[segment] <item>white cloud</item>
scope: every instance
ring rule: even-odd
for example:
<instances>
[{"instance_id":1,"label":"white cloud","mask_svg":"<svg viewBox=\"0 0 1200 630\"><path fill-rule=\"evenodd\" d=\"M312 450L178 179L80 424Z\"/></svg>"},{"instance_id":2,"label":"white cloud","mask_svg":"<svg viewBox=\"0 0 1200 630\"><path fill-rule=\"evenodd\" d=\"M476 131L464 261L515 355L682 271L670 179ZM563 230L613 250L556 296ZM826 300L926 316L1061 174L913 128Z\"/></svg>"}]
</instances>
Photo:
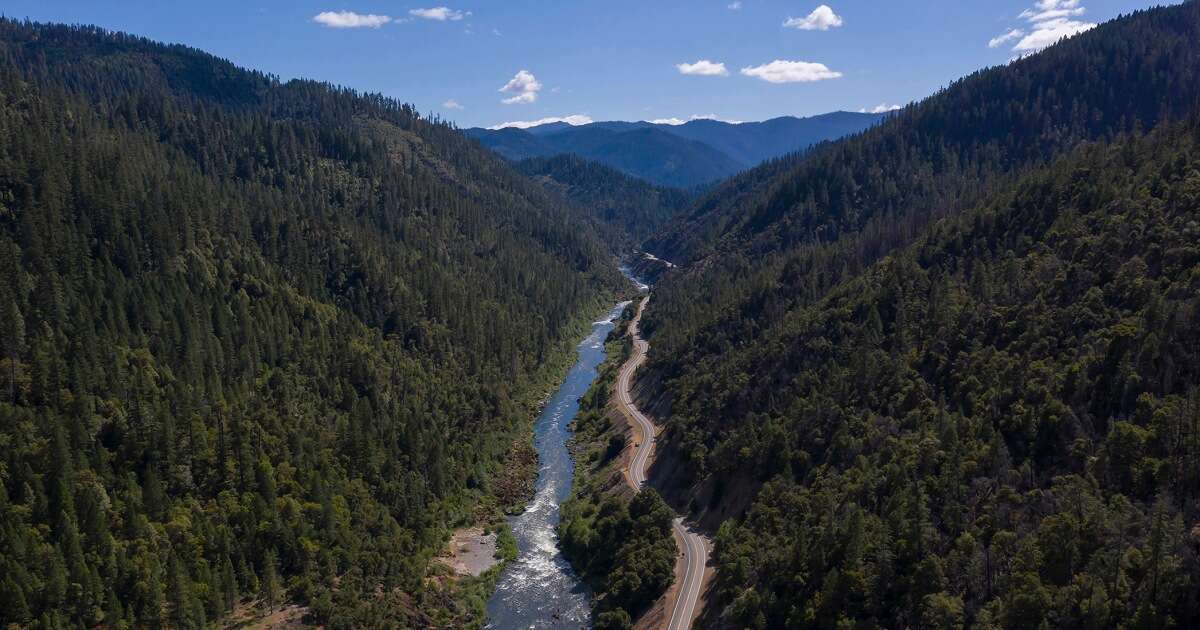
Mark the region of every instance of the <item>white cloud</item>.
<instances>
[{"instance_id":1,"label":"white cloud","mask_svg":"<svg viewBox=\"0 0 1200 630\"><path fill-rule=\"evenodd\" d=\"M745 67L740 70L741 75L755 77L771 83L812 82L838 78L842 76L841 72L832 71L822 63L799 61L775 60L770 63L752 67Z\"/></svg>"},{"instance_id":2,"label":"white cloud","mask_svg":"<svg viewBox=\"0 0 1200 630\"><path fill-rule=\"evenodd\" d=\"M578 114L561 117L549 117L531 121L515 121L503 123L493 126L487 128L491 130L497 130L505 128L509 128L526 129L542 125L561 122L575 126L589 124L594 121L590 116Z\"/></svg>"},{"instance_id":3,"label":"white cloud","mask_svg":"<svg viewBox=\"0 0 1200 630\"><path fill-rule=\"evenodd\" d=\"M691 121L700 120L713 120L733 124L740 124L744 121L726 119L719 117L714 114L707 114L703 115L693 115L686 119L682 119L677 117L662 118L646 121L652 124L668 125L675 126L681 125Z\"/></svg>"},{"instance_id":4,"label":"white cloud","mask_svg":"<svg viewBox=\"0 0 1200 630\"><path fill-rule=\"evenodd\" d=\"M1014 28L1003 34L989 40L988 45L989 48L996 48L1010 41L1024 37L1025 33L1020 29Z\"/></svg>"},{"instance_id":5,"label":"white cloud","mask_svg":"<svg viewBox=\"0 0 1200 630\"><path fill-rule=\"evenodd\" d=\"M843 25L843 19L839 16L827 5L824 4L819 6L806 17L802 18L797 18L789 17L782 26L796 28L802 30L816 30L825 31L831 28L839 27Z\"/></svg>"},{"instance_id":6,"label":"white cloud","mask_svg":"<svg viewBox=\"0 0 1200 630\"><path fill-rule=\"evenodd\" d=\"M513 94L513 96L502 100L502 104L526 104L536 102L537 94L543 87L533 74L526 70L520 70L514 77L499 90L500 92Z\"/></svg>"},{"instance_id":7,"label":"white cloud","mask_svg":"<svg viewBox=\"0 0 1200 630\"><path fill-rule=\"evenodd\" d=\"M524 92L508 98L502 99L501 103L506 105L525 104L529 104L535 102L537 98L537 94L534 92Z\"/></svg>"},{"instance_id":8,"label":"white cloud","mask_svg":"<svg viewBox=\"0 0 1200 630\"><path fill-rule=\"evenodd\" d=\"M530 91L539 91L542 86L530 72L526 70L520 70L500 91L504 92L515 91L519 92Z\"/></svg>"},{"instance_id":9,"label":"white cloud","mask_svg":"<svg viewBox=\"0 0 1200 630\"><path fill-rule=\"evenodd\" d=\"M464 110L465 108L454 99L450 99L441 104L443 108L453 110Z\"/></svg>"},{"instance_id":10,"label":"white cloud","mask_svg":"<svg viewBox=\"0 0 1200 630\"><path fill-rule=\"evenodd\" d=\"M506 104L527 104L538 100L538 93L541 89L541 83L527 69L517 73L499 90L508 94L513 95L499 102Z\"/></svg>"},{"instance_id":11,"label":"white cloud","mask_svg":"<svg viewBox=\"0 0 1200 630\"><path fill-rule=\"evenodd\" d=\"M386 15L360 14L348 11L326 11L313 16L312 21L330 28L378 28L392 21L391 17Z\"/></svg>"},{"instance_id":12,"label":"white cloud","mask_svg":"<svg viewBox=\"0 0 1200 630\"><path fill-rule=\"evenodd\" d=\"M1017 17L1029 23L1029 32L1016 28L992 39L988 43L989 48L996 48L1009 42L1017 40L1011 50L1024 54L1038 51L1063 39L1094 28L1097 24L1074 19L1086 13L1086 8L1080 5L1081 0L1036 0L1033 7L1023 11Z\"/></svg>"},{"instance_id":13,"label":"white cloud","mask_svg":"<svg viewBox=\"0 0 1200 630\"><path fill-rule=\"evenodd\" d=\"M735 11L740 10L743 6L742 0L735 0L727 5L727 9Z\"/></svg>"},{"instance_id":14,"label":"white cloud","mask_svg":"<svg viewBox=\"0 0 1200 630\"><path fill-rule=\"evenodd\" d=\"M702 115L692 115L689 120L711 120L733 124L740 124L745 121L728 119L722 118L714 114L706 114Z\"/></svg>"},{"instance_id":15,"label":"white cloud","mask_svg":"<svg viewBox=\"0 0 1200 630\"><path fill-rule=\"evenodd\" d=\"M1057 18L1036 24L1033 32L1023 38L1012 49L1019 52L1033 52L1049 46L1064 38L1078 34L1094 28L1097 24L1061 18Z\"/></svg>"},{"instance_id":16,"label":"white cloud","mask_svg":"<svg viewBox=\"0 0 1200 630\"><path fill-rule=\"evenodd\" d=\"M903 107L899 105L890 105L886 103L882 103L870 109L864 108L857 110L861 113L869 113L876 114L889 112L899 110Z\"/></svg>"},{"instance_id":17,"label":"white cloud","mask_svg":"<svg viewBox=\"0 0 1200 630\"><path fill-rule=\"evenodd\" d=\"M466 12L455 10L443 6L441 7L411 9L408 13L413 16L424 19L438 21L459 21L471 15L471 12Z\"/></svg>"},{"instance_id":18,"label":"white cloud","mask_svg":"<svg viewBox=\"0 0 1200 630\"><path fill-rule=\"evenodd\" d=\"M1025 9L1018 17L1034 22L1067 17L1079 16L1085 13L1086 9L1080 5L1080 0L1037 0L1033 9Z\"/></svg>"},{"instance_id":19,"label":"white cloud","mask_svg":"<svg viewBox=\"0 0 1200 630\"><path fill-rule=\"evenodd\" d=\"M728 76L729 72L726 68L724 63L714 62L706 59L702 59L692 63L680 63L675 66L681 74L688 75L713 76Z\"/></svg>"}]
</instances>

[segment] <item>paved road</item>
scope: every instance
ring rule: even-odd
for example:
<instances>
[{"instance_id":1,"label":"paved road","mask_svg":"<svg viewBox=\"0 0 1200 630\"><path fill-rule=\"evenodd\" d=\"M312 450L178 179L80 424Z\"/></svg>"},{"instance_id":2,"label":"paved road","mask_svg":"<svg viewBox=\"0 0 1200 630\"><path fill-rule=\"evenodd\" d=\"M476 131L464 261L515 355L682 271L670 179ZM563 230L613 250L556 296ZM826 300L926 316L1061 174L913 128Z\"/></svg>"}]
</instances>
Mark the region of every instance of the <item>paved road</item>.
<instances>
[{"instance_id":1,"label":"paved road","mask_svg":"<svg viewBox=\"0 0 1200 630\"><path fill-rule=\"evenodd\" d=\"M649 300L648 296L639 306L638 312L628 328L634 344L633 354L621 369L618 378L617 389L619 406L628 418L637 425L642 435L642 439L637 447L626 478L635 490L639 490L646 480L646 472L654 446L657 428L635 405L631 396L632 375L644 363L649 346L640 336L639 325L643 310ZM687 528L682 518L676 518L673 524L676 534L683 543L686 566L667 628L671 630L686 630L691 627L697 604L703 585L708 549L704 539Z\"/></svg>"}]
</instances>

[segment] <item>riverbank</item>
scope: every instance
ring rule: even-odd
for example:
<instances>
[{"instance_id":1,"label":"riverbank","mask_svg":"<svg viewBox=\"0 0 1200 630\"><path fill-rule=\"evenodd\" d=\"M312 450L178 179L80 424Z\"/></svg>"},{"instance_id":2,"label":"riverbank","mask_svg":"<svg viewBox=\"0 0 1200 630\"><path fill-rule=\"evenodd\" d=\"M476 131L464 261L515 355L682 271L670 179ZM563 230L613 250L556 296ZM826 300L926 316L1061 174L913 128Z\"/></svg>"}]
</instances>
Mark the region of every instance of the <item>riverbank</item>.
<instances>
[{"instance_id":1,"label":"riverbank","mask_svg":"<svg viewBox=\"0 0 1200 630\"><path fill-rule=\"evenodd\" d=\"M579 399L589 388L596 376L596 369L603 359L603 343L625 304L610 308L607 317L593 323L591 333L577 345L577 360L537 418L533 432L539 467L534 497L524 512L508 519L518 550L517 560L505 567L495 590L487 605L488 627L577 627L591 623L588 605L590 594L559 550L555 529L559 519L559 507L571 489L574 463L565 445L570 436L569 426L579 407Z\"/></svg>"},{"instance_id":2,"label":"riverbank","mask_svg":"<svg viewBox=\"0 0 1200 630\"><path fill-rule=\"evenodd\" d=\"M614 295L597 295L592 305L579 313L567 327L561 339L548 352L541 366L521 382L514 382L509 390L497 393L497 403L508 408L509 426L504 434L486 446L488 451L477 453L476 461L483 463L474 474L476 481L469 488L446 499L437 507L438 519L446 525L438 537L442 541L426 555L426 569L419 595L391 605L401 608L429 627L460 628L482 628L486 621L486 606L507 564L516 558L517 551L507 516L522 511L533 496L533 482L538 472L538 460L533 444L533 423L576 363L579 340L589 334L597 315L612 307ZM496 537L497 548L489 565L476 576L452 568L453 556L462 549L457 543L476 530ZM400 595L389 593L380 596L380 601L396 599Z\"/></svg>"},{"instance_id":3,"label":"riverbank","mask_svg":"<svg viewBox=\"0 0 1200 630\"><path fill-rule=\"evenodd\" d=\"M646 627L658 627L667 618L663 595L677 579L676 544L671 533L673 513L652 488L636 494L624 476L640 438L613 403L614 388L621 367L629 357L632 347L625 332L635 310L629 307L606 343L606 358L600 369L600 375L583 398L576 418L571 448L577 466L571 497L565 502L559 531L564 553L597 594L591 603L598 628Z\"/></svg>"}]
</instances>

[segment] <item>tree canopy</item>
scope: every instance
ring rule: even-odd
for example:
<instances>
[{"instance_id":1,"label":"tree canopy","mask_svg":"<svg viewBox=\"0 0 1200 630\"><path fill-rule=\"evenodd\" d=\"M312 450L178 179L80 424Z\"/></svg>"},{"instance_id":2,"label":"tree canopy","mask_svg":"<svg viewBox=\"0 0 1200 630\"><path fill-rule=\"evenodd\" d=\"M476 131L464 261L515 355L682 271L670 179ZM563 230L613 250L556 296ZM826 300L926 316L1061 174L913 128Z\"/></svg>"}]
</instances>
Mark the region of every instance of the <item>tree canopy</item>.
<instances>
[{"instance_id":1,"label":"tree canopy","mask_svg":"<svg viewBox=\"0 0 1200 630\"><path fill-rule=\"evenodd\" d=\"M45 627L203 627L247 597L274 608L287 601L310 605L315 621L334 627L392 624L424 625L455 604L429 596L423 582L427 561L487 486L499 460L586 325L621 282L604 247L572 207L555 198L449 126L391 100L306 81L282 82L191 49L96 29L2 21L0 35L0 484L0 622Z\"/></svg>"},{"instance_id":2,"label":"tree canopy","mask_svg":"<svg viewBox=\"0 0 1200 630\"><path fill-rule=\"evenodd\" d=\"M1136 12L1014 63L970 75L863 134L761 167L724 183L649 241L648 250L683 266L662 276L643 321L653 349L648 367L668 408L662 455L676 463L686 502L716 533L717 603L707 614L748 627L1038 627L1190 626L1200 623L1200 496L1196 481L1200 428L1200 272L1197 138L1200 2Z\"/></svg>"}]
</instances>

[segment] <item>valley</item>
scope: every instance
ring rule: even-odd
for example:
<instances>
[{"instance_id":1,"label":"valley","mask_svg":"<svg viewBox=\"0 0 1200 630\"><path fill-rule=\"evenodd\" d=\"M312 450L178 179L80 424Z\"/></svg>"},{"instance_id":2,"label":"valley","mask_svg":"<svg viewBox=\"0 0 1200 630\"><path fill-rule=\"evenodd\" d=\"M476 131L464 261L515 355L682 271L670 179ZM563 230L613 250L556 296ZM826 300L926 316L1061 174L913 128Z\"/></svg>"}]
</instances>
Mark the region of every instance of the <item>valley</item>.
<instances>
[{"instance_id":1,"label":"valley","mask_svg":"<svg viewBox=\"0 0 1200 630\"><path fill-rule=\"evenodd\" d=\"M578 400L589 387L596 374L596 368L603 358L603 340L614 327L613 322L628 303L619 303L605 318L594 323L590 333L578 346L578 359L561 386L547 402L533 429L535 445L540 463L535 496L523 512L509 521L517 541L518 557L501 575L495 591L488 603L488 628L574 628L587 623L590 618L587 587L579 582L566 560L561 556L555 541L555 528L558 523L559 506L570 491L573 465L565 444L570 434L569 428L578 407Z\"/></svg>"},{"instance_id":2,"label":"valley","mask_svg":"<svg viewBox=\"0 0 1200 630\"><path fill-rule=\"evenodd\" d=\"M73 7L13 2L44 21L0 19L0 625L13 628L593 628L597 630L821 628L1187 628L1200 626L1200 81L1200 0L1169 3L1033 0L937 7L915 0L872 6L781 7L771 2L651 3L622 10L579 4L319 10L273 2L214 27L215 8L164 4L143 15L115 2ZM667 23L685 14L695 34Z\"/></svg>"}]
</instances>

